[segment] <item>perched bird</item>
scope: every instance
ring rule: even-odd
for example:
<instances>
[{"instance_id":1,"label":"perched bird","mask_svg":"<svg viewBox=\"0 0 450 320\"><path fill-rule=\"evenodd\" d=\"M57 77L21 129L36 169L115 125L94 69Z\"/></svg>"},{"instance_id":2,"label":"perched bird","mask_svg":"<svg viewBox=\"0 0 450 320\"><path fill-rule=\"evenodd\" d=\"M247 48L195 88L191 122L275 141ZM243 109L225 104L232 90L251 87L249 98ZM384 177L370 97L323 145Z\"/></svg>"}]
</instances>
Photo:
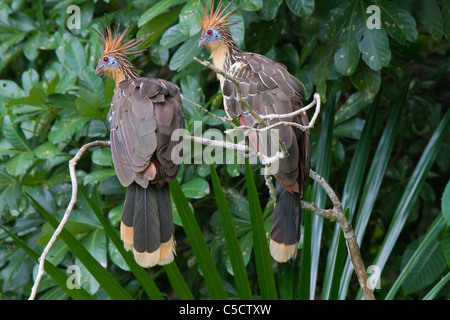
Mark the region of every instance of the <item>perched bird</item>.
<instances>
[{"instance_id":1,"label":"perched bird","mask_svg":"<svg viewBox=\"0 0 450 320\"><path fill-rule=\"evenodd\" d=\"M127 56L147 50L137 48L147 37L138 40L134 39L124 42L129 26L120 34L118 25L113 32L109 24L105 28L102 24L100 32L94 29L100 37L103 47L103 51L95 71L96 76L101 73L114 79L116 84L110 110L110 136L112 157L115 171L120 182L127 189L120 227L121 237L127 250L133 250L135 259L140 266L147 268L157 264L164 265L173 261L175 248L174 233L169 187L168 183L176 177L178 166L171 160L171 151L179 141L171 141L171 135L174 130L185 127L179 87L173 83L165 80L140 77Z\"/></svg>"},{"instance_id":2,"label":"perched bird","mask_svg":"<svg viewBox=\"0 0 450 320\"><path fill-rule=\"evenodd\" d=\"M215 10L213 0L209 10L204 0L202 2L204 11L201 16L201 23L202 33L198 46L205 46L210 50L213 65L238 81L241 93L241 98L249 104L255 112L262 115L273 114L287 114L303 107L301 99L306 96L305 89L302 83L288 72L285 66L259 54L244 52L237 47L227 27L238 22L229 21L230 16L239 10L239 6L227 12L233 0L222 10L222 0L218 4ZM296 256L300 234L301 197L303 193L304 184L309 175L310 157L310 136L309 131L305 132L291 126L279 126L279 137L284 143L289 153L288 157L280 160L278 172L274 174L277 181L277 197L272 219L270 250L272 257L279 262L285 262ZM237 99L237 90L233 82L218 74L224 101L224 108L229 118L236 117L241 125L252 126L256 120ZM284 121L291 121L304 125L308 125L308 118L305 112L292 118L283 118ZM258 151L263 145L254 137L250 136L250 143ZM275 124L279 119L268 121L268 124Z\"/></svg>"}]
</instances>

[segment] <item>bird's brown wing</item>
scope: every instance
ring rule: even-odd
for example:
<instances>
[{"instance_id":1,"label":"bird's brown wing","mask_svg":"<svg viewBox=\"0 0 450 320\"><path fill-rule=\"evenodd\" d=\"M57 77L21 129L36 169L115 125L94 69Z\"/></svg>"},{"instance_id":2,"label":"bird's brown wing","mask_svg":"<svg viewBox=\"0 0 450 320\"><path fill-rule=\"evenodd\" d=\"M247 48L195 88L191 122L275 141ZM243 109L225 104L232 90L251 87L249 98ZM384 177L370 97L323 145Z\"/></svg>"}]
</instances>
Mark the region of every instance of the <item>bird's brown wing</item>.
<instances>
[{"instance_id":1,"label":"bird's brown wing","mask_svg":"<svg viewBox=\"0 0 450 320\"><path fill-rule=\"evenodd\" d=\"M178 166L174 164L171 158L171 151L179 141L171 141L171 135L174 130L185 127L179 88L175 84L165 80L145 78L137 78L130 80L123 81L116 87L111 107L111 131L110 135L112 155L116 173L122 185L127 187L134 182L144 188L148 187L149 182L156 183L170 182L175 178Z\"/></svg>"},{"instance_id":2,"label":"bird's brown wing","mask_svg":"<svg viewBox=\"0 0 450 320\"><path fill-rule=\"evenodd\" d=\"M305 97L305 89L302 83L288 72L284 66L261 55L250 53L241 53L234 56L234 60L228 69L228 73L234 77L239 83L242 99L246 100L257 113L265 115L270 114L284 114L292 112L301 108L302 104L301 98ZM310 151L310 143L309 132L304 132L294 127L279 126L279 136L288 148L289 157L280 161L279 166L279 171L275 176L280 183L289 191L302 192L303 184L309 175ZM255 120L237 100L236 86L229 80L225 79L223 82L222 91L227 112L239 118L242 124L252 124ZM308 125L308 116L304 113L293 118L281 119L285 121L292 121L304 125ZM269 124L275 123L280 120L270 120Z\"/></svg>"}]
</instances>

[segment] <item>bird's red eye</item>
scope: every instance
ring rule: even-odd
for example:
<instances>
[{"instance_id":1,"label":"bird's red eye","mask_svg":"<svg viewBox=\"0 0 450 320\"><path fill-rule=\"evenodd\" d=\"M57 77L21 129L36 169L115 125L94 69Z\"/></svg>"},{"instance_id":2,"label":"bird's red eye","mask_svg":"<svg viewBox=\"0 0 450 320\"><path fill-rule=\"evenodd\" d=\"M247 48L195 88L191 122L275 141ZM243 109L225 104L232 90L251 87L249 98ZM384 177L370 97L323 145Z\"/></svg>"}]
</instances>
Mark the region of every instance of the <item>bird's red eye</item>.
<instances>
[{"instance_id":1,"label":"bird's red eye","mask_svg":"<svg viewBox=\"0 0 450 320\"><path fill-rule=\"evenodd\" d=\"M108 62L109 60L109 58L105 56L103 59L104 62Z\"/></svg>"},{"instance_id":2,"label":"bird's red eye","mask_svg":"<svg viewBox=\"0 0 450 320\"><path fill-rule=\"evenodd\" d=\"M212 30L208 29L210 30L207 30L207 34L210 35L212 35Z\"/></svg>"}]
</instances>

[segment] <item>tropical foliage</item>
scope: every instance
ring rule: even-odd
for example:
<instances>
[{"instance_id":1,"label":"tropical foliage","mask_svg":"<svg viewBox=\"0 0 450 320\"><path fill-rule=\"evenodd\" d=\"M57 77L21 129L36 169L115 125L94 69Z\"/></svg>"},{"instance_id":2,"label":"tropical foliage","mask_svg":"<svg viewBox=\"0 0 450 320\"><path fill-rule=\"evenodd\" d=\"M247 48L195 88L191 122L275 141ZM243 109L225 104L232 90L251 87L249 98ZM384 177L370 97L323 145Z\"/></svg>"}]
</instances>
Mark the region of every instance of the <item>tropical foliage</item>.
<instances>
[{"instance_id":1,"label":"tropical foliage","mask_svg":"<svg viewBox=\"0 0 450 320\"><path fill-rule=\"evenodd\" d=\"M312 132L312 168L328 180L339 196L354 227L371 280L381 276L374 295L379 299L449 299L450 235L449 138L450 6L446 0L333 0L236 0L243 9L232 18L243 22L231 26L232 34L242 49L263 54L282 63L306 85L308 103L317 91L323 102L321 117ZM69 202L71 191L68 162L85 142L109 139L108 112L115 83L93 75L100 52L98 37L91 29L106 18L125 27L134 18L130 34L138 37L154 32L147 42L152 48L132 60L142 75L172 80L180 86L183 96L206 107L215 114L224 116L218 82L213 72L193 61L193 57L208 59L206 52L198 48L199 32L198 20L199 0L169 0L155 1L7 0L0 3L0 299L22 299L28 297L37 271L37 260L60 220ZM207 164L201 160L202 148L193 148L192 161L181 166L177 181L171 184L177 245L176 263L147 270L137 267L131 254L123 249L118 233L124 191L114 174L110 150L97 147L86 153L76 167L80 186L78 201L67 225L50 252L38 294L38 299L199 299L253 298L274 299L354 299L362 297L347 254L343 237L334 223L304 212L300 250L296 261L276 265L268 253L267 238L273 205L257 165L227 164ZM183 101L187 129L192 135L200 133L195 121L202 121L201 133L210 128L225 130L228 126L209 116L192 104ZM309 188L305 198L323 207L329 206L324 192L316 184L308 182ZM81 273L81 289L71 289L67 284L74 284L73 267ZM376 25L377 11L367 9L374 4L379 11L379 29L368 27Z\"/></svg>"}]
</instances>

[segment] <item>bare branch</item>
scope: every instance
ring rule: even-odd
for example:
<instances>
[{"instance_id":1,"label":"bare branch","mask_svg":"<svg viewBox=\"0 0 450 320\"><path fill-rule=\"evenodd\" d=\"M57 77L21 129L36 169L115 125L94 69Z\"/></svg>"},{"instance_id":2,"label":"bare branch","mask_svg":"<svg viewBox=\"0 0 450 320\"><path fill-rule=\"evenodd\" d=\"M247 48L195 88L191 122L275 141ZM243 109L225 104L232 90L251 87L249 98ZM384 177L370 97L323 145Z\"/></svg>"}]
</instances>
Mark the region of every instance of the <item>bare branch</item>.
<instances>
[{"instance_id":1,"label":"bare branch","mask_svg":"<svg viewBox=\"0 0 450 320\"><path fill-rule=\"evenodd\" d=\"M72 195L69 204L61 221L57 228L53 234L50 240L47 244L42 254L39 259L39 266L35 282L34 283L29 300L34 300L36 295L39 284L44 272L44 266L46 258L51 248L64 227L75 205L77 198L77 192L78 186L76 176L75 167L77 163L81 158L85 151L95 146L110 147L110 141L95 141L90 143L83 145L76 154L74 158L69 161L69 170L71 179L72 187Z\"/></svg>"}]
</instances>

